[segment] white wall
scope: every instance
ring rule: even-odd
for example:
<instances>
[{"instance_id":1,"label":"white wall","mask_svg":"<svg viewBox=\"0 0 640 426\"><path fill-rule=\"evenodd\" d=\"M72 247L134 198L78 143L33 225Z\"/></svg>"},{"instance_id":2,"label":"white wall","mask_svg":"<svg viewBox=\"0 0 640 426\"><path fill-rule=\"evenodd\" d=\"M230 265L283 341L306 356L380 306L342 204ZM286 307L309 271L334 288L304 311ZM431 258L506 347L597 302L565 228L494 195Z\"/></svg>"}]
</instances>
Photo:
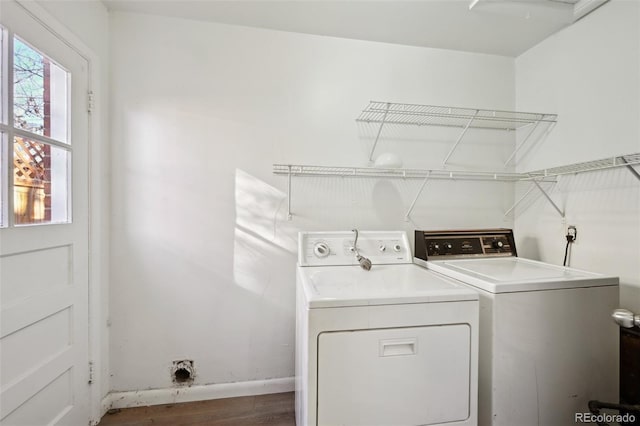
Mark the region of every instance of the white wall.
<instances>
[{"instance_id":1,"label":"white wall","mask_svg":"<svg viewBox=\"0 0 640 426\"><path fill-rule=\"evenodd\" d=\"M108 354L109 339L107 326L108 314L108 292L109 272L108 268L109 218L109 157L107 108L108 100L109 47L109 22L108 11L100 0L74 1L38 0L37 3L79 39L93 54L91 61L91 73L97 80L97 85L91 88L96 94L94 110L91 124L97 135L91 139L91 164L92 186L91 203L91 250L92 254L91 279L97 286L92 288L91 320L91 358L95 366L95 381L99 386L98 391L91 396L99 401L110 391ZM94 407L93 416L99 418L102 413L96 412ZM98 338L98 350L93 345ZM99 294L93 294L95 289Z\"/></svg>"},{"instance_id":2,"label":"white wall","mask_svg":"<svg viewBox=\"0 0 640 426\"><path fill-rule=\"evenodd\" d=\"M523 171L640 152L640 3L635 1L613 0L575 24L544 41L516 59L516 97L518 109L559 113L558 124L548 137L519 160L519 168ZM566 212L565 222L545 199L541 198L519 210L515 224L520 254L556 264L563 263L565 225L577 225L578 238L572 249L571 266L620 276L622 283L620 301L622 307L640 310L640 181L629 171L625 168L563 177L551 195ZM521 192L526 188L518 186L517 191Z\"/></svg>"},{"instance_id":3,"label":"white wall","mask_svg":"<svg viewBox=\"0 0 640 426\"><path fill-rule=\"evenodd\" d=\"M301 229L396 229L513 226L502 214L514 199L512 185L490 183L432 182L416 206L413 222L405 223L404 214L421 182L413 181L309 178L293 180L293 221L286 221L286 179L270 173L273 162L330 165L365 165L376 126L357 125L354 120L370 99L445 105L510 109L514 107L514 60L510 58L287 33L117 12L111 16L111 49L112 125L111 352L112 388L117 391L171 387L169 368L172 360L187 358L195 360L196 384L216 384L293 376L296 238ZM458 133L445 130L386 128L378 152L395 151L402 155L406 166L437 167ZM494 168L513 148L512 135L472 131L452 160L452 168L486 161L486 169Z\"/></svg>"}]
</instances>

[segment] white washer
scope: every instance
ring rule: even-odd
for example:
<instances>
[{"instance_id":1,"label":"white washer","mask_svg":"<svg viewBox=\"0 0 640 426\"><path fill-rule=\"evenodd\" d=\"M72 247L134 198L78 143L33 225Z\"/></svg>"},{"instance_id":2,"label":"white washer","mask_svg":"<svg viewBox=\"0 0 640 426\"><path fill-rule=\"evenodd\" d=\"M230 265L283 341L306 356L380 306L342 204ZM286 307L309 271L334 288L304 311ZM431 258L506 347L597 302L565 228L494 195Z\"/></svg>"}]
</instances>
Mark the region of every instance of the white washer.
<instances>
[{"instance_id":1,"label":"white washer","mask_svg":"<svg viewBox=\"0 0 640 426\"><path fill-rule=\"evenodd\" d=\"M471 231L415 231L415 261L429 269L464 282L480 293L479 400L479 425L512 426L544 425L549 426L575 424L575 413L588 413L588 401L592 399L616 401L618 394L618 329L609 316L618 304L618 278L549 264L517 257L513 234L510 229Z\"/></svg>"},{"instance_id":2,"label":"white washer","mask_svg":"<svg viewBox=\"0 0 640 426\"><path fill-rule=\"evenodd\" d=\"M404 232L372 232L360 232L357 249L361 255L371 259L373 265L370 271L362 269L354 257L354 232L324 232L300 233L297 275L296 369L296 421L298 426L315 425L469 425L477 425L477 348L478 294L459 283L413 264L408 240Z\"/></svg>"}]
</instances>

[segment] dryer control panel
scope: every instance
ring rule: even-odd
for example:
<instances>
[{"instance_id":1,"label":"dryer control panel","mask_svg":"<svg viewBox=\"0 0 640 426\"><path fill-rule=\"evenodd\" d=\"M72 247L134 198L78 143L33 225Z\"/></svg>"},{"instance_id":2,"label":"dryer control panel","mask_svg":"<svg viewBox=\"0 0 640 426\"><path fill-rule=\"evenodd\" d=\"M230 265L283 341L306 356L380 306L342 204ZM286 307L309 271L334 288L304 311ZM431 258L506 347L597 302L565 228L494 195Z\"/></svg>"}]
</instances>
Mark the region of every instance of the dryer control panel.
<instances>
[{"instance_id":1,"label":"dryer control panel","mask_svg":"<svg viewBox=\"0 0 640 426\"><path fill-rule=\"evenodd\" d=\"M335 232L300 232L298 240L298 265L303 266L333 266L358 265L357 255L368 258L374 264L395 264L412 263L411 249L407 235L402 231L359 231L358 235L357 246L355 244L355 231L337 231Z\"/></svg>"},{"instance_id":2,"label":"dryer control panel","mask_svg":"<svg viewBox=\"0 0 640 426\"><path fill-rule=\"evenodd\" d=\"M415 231L415 257L424 260L441 260L459 258L497 257L512 256L517 256L512 229L489 229L485 230L437 231Z\"/></svg>"}]
</instances>

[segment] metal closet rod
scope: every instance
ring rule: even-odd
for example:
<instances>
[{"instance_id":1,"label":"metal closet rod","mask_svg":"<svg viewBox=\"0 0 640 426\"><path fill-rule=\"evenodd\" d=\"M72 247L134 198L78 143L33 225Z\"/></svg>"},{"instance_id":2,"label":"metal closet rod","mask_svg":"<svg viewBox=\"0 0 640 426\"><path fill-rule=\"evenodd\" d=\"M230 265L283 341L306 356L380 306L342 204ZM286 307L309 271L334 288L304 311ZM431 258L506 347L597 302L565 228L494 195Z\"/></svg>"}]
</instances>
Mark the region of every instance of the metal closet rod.
<instances>
[{"instance_id":1,"label":"metal closet rod","mask_svg":"<svg viewBox=\"0 0 640 426\"><path fill-rule=\"evenodd\" d=\"M292 218L291 207L292 177L333 177L371 178L414 179L424 179L405 216L407 220L428 181L432 179L449 180L468 180L502 182L530 181L533 185L506 211L505 216L512 211L537 187L563 218L564 213L540 184L549 182L555 183L558 176L623 167L628 168L636 178L640 179L640 174L633 166L640 165L640 152L597 160L523 173L494 172L490 171L470 171L434 169L384 169L369 167L340 167L309 165L273 164L273 173L277 175L286 175L288 179L288 220Z\"/></svg>"},{"instance_id":2,"label":"metal closet rod","mask_svg":"<svg viewBox=\"0 0 640 426\"><path fill-rule=\"evenodd\" d=\"M279 175L291 175L295 177L311 176L377 178L421 179L428 176L433 179L464 180L505 181L517 181L521 179L522 175L518 173L485 171L474 171L431 169L407 169L385 168L363 167L341 167L329 166L307 165L273 164L273 173Z\"/></svg>"}]
</instances>

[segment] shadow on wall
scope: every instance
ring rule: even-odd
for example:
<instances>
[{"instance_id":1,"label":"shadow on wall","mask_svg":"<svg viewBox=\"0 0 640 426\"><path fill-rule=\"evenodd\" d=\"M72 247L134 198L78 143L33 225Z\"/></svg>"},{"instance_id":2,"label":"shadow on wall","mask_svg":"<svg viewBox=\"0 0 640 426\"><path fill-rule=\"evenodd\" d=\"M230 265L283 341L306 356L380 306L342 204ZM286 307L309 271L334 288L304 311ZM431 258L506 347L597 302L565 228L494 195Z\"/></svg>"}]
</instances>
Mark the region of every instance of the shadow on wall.
<instances>
[{"instance_id":1,"label":"shadow on wall","mask_svg":"<svg viewBox=\"0 0 640 426\"><path fill-rule=\"evenodd\" d=\"M291 289L284 285L290 283L295 273L294 267L297 250L297 230L287 221L286 202L286 194L255 177L237 168L235 179L236 222L234 240L234 251L233 266L234 282L239 286L282 308L290 309L290 299Z\"/></svg>"},{"instance_id":2,"label":"shadow on wall","mask_svg":"<svg viewBox=\"0 0 640 426\"><path fill-rule=\"evenodd\" d=\"M397 187L391 182L387 180L380 180L375 182L372 193L372 203L377 217L381 223L397 223L399 218L404 218L405 211L404 204L405 204Z\"/></svg>"},{"instance_id":3,"label":"shadow on wall","mask_svg":"<svg viewBox=\"0 0 640 426\"><path fill-rule=\"evenodd\" d=\"M540 259L540 249L538 243L538 239L530 237L526 237L522 239L522 243L517 246L518 254L519 258L520 257L531 259Z\"/></svg>"},{"instance_id":4,"label":"shadow on wall","mask_svg":"<svg viewBox=\"0 0 640 426\"><path fill-rule=\"evenodd\" d=\"M636 236L640 235L640 192L638 188L639 181L631 171L624 168L619 168L594 172L560 176L556 185L549 190L549 195L565 214L564 219L544 197L537 196L529 202L523 202L518 208L516 214L516 232L524 242L518 246L520 256L561 265L566 242L564 237L568 225L577 225L579 232L578 240L570 250L569 267L620 276L620 296L621 306L639 310L640 268L638 261L640 253L640 241Z\"/></svg>"},{"instance_id":5,"label":"shadow on wall","mask_svg":"<svg viewBox=\"0 0 640 426\"><path fill-rule=\"evenodd\" d=\"M357 130L363 159L367 159L372 156L371 160L362 162L361 166L373 165L376 159L381 155L388 152L399 155L403 161L403 168L435 168L439 169L447 166L453 169L478 169L479 164L489 169L502 169L507 158L513 153L515 137L514 132L497 132L474 128L465 133L462 143L456 144L460 137L462 129L458 127L446 127L430 125L424 125L418 126L394 123L386 123L381 127L379 123L357 122ZM446 165L442 164L446 157Z\"/></svg>"}]
</instances>

